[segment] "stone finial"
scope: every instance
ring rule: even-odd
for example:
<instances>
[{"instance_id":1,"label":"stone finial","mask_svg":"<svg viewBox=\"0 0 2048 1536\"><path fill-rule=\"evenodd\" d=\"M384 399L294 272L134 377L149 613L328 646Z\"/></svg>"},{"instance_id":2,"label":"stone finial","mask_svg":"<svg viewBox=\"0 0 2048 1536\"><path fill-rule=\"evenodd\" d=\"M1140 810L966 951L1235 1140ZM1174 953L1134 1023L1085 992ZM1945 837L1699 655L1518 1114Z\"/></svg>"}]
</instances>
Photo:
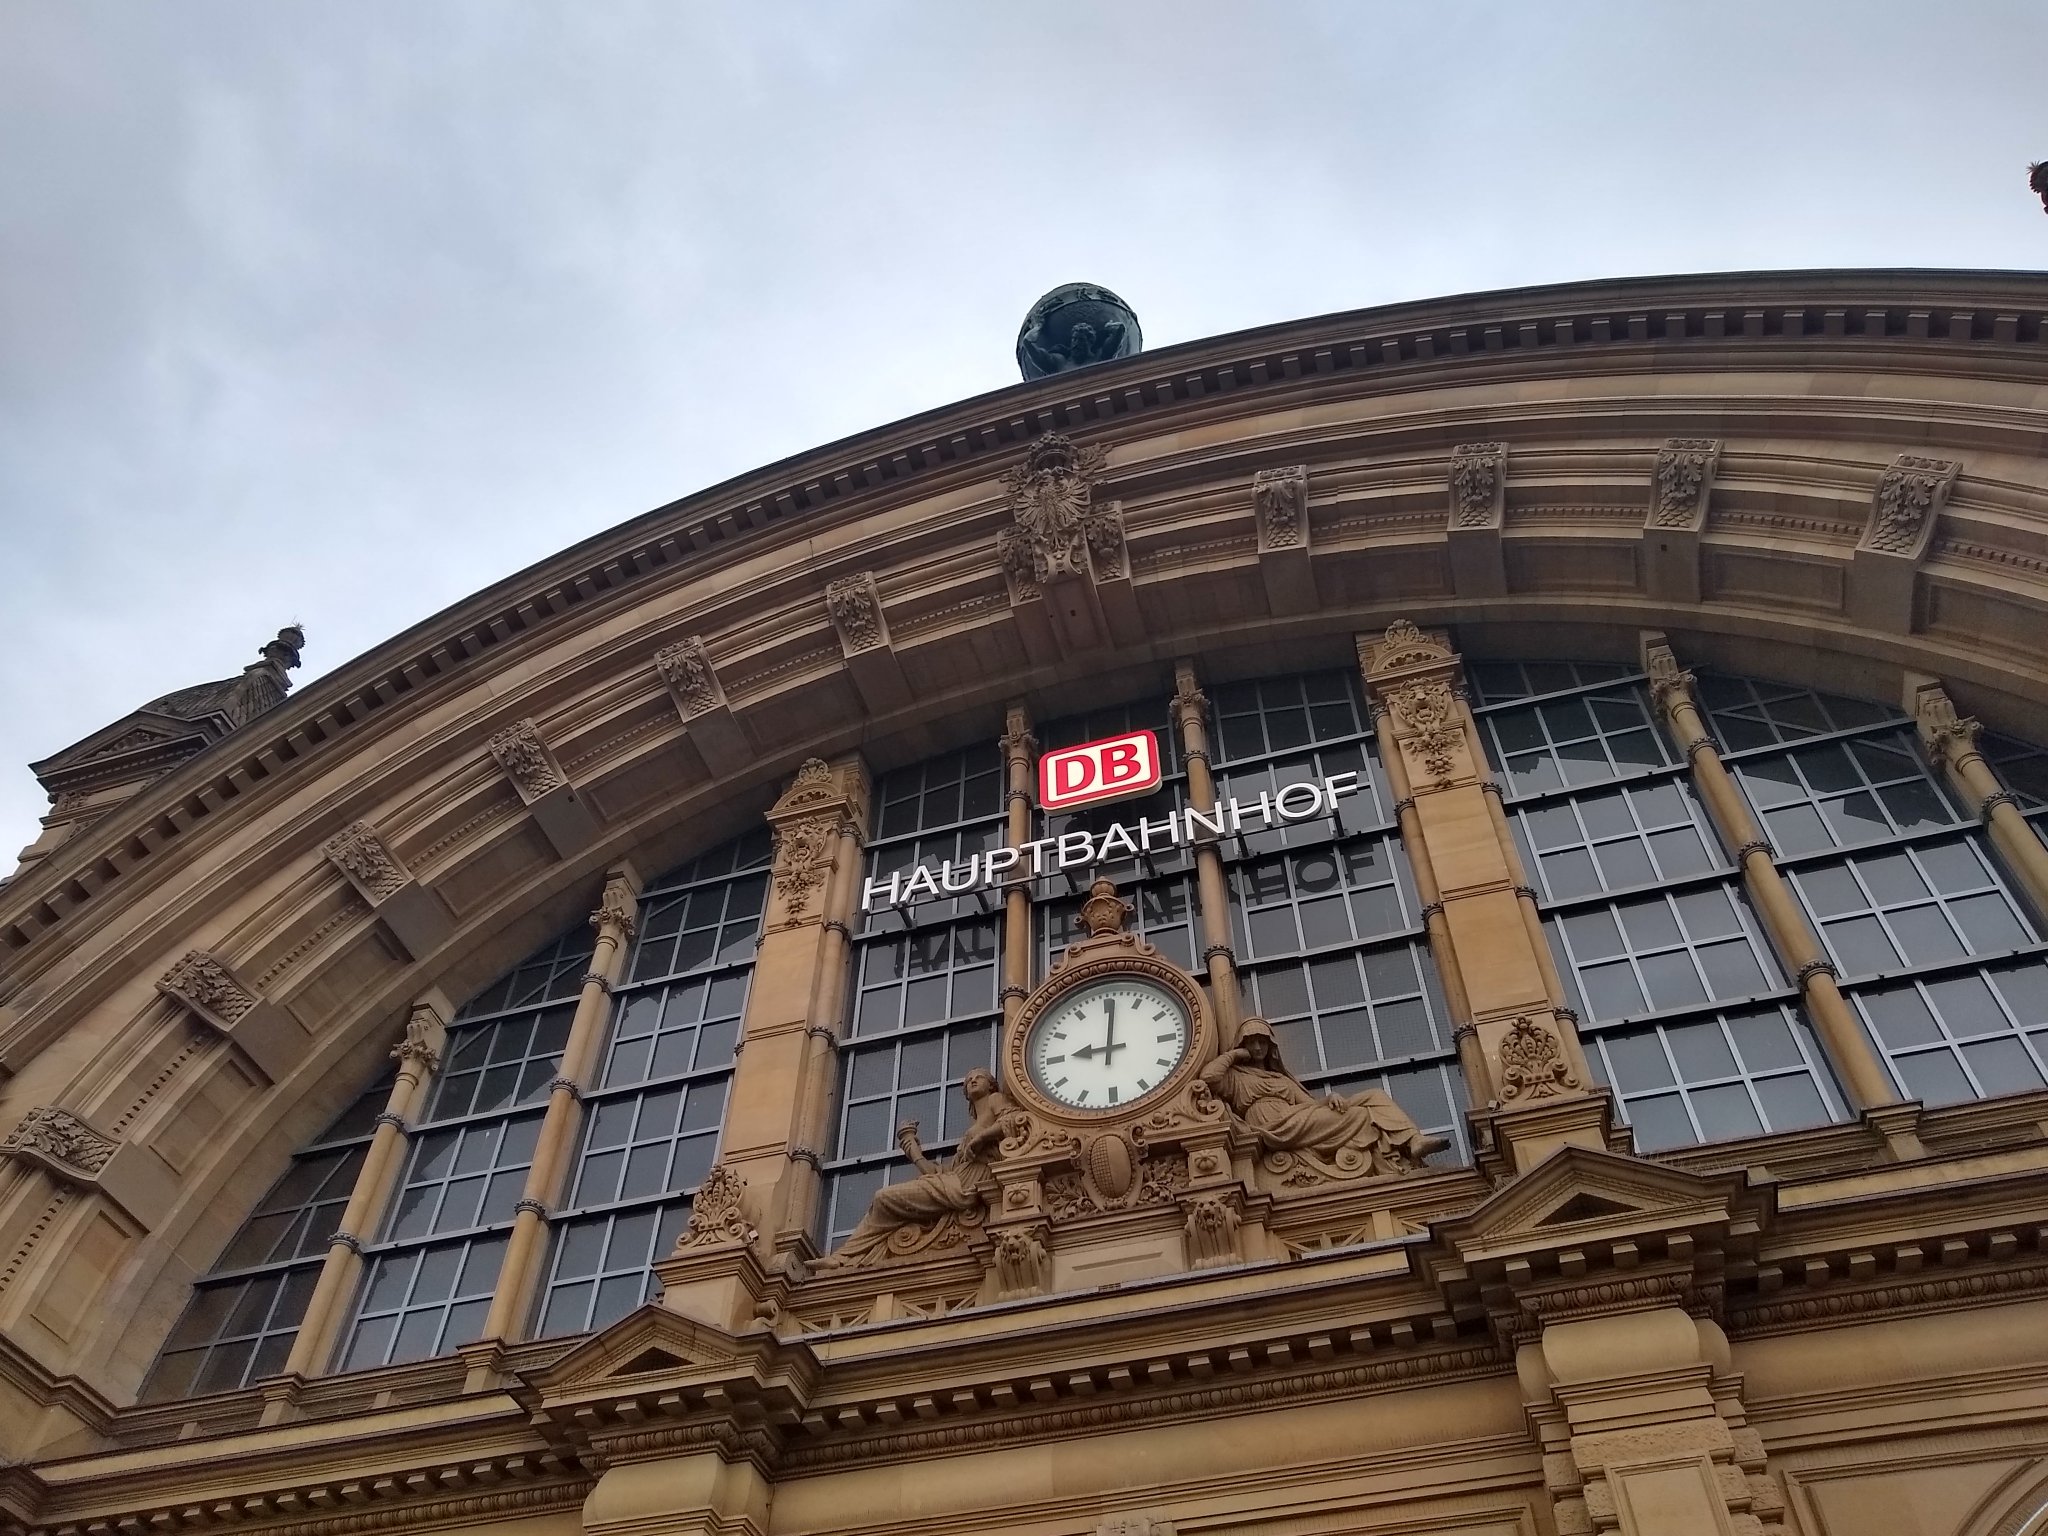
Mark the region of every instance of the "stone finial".
<instances>
[{"instance_id":1,"label":"stone finial","mask_svg":"<svg viewBox=\"0 0 2048 1536\"><path fill-rule=\"evenodd\" d=\"M1081 904L1080 917L1089 939L1111 937L1123 933L1135 909L1130 903L1121 899L1114 881L1105 877L1096 879L1091 885L1088 897Z\"/></svg>"}]
</instances>

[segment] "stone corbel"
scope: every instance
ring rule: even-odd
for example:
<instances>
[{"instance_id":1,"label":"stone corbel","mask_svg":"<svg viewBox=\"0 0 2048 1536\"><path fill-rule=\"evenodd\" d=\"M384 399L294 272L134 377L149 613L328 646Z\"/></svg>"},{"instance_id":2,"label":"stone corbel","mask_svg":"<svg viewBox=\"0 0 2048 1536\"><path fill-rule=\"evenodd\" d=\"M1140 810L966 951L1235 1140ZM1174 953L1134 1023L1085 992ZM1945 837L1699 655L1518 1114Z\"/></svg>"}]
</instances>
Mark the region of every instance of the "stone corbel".
<instances>
[{"instance_id":1,"label":"stone corbel","mask_svg":"<svg viewBox=\"0 0 2048 1536\"><path fill-rule=\"evenodd\" d=\"M195 950L187 953L156 984L158 992L183 1006L202 1023L233 1043L271 1083L280 1081L302 1061L312 1037L289 1012L245 986L224 961L210 953Z\"/></svg>"},{"instance_id":2,"label":"stone corbel","mask_svg":"<svg viewBox=\"0 0 2048 1536\"><path fill-rule=\"evenodd\" d=\"M1259 562L1269 606L1275 615L1311 612L1318 606L1311 568L1311 530L1308 509L1308 471L1305 464L1256 472L1252 484Z\"/></svg>"},{"instance_id":3,"label":"stone corbel","mask_svg":"<svg viewBox=\"0 0 2048 1536\"><path fill-rule=\"evenodd\" d=\"M1034 664L1114 644L1133 645L1143 640L1143 622L1136 601L1121 502L1095 500L1094 483L1107 464L1101 449L1049 432L1036 441L1021 461L1003 474L1001 482L1011 521L998 532L995 553L1004 575L1021 643Z\"/></svg>"},{"instance_id":4,"label":"stone corbel","mask_svg":"<svg viewBox=\"0 0 2048 1536\"><path fill-rule=\"evenodd\" d=\"M79 1189L98 1190L146 1230L153 1228L178 1197L178 1178L168 1164L154 1151L138 1143L121 1142L100 1132L73 1111L57 1106L33 1107L0 1142L0 1154L42 1170Z\"/></svg>"},{"instance_id":5,"label":"stone corbel","mask_svg":"<svg viewBox=\"0 0 2048 1536\"><path fill-rule=\"evenodd\" d=\"M1847 583L1846 607L1852 621L1898 635L1912 632L1916 577L1961 467L1957 461L1902 454L1887 468L1874 494L1868 525L1853 555Z\"/></svg>"},{"instance_id":6,"label":"stone corbel","mask_svg":"<svg viewBox=\"0 0 2048 1536\"><path fill-rule=\"evenodd\" d=\"M850 676L870 714L886 714L911 702L911 690L890 636L874 572L864 571L832 580L826 588L826 605Z\"/></svg>"},{"instance_id":7,"label":"stone corbel","mask_svg":"<svg viewBox=\"0 0 2048 1536\"><path fill-rule=\"evenodd\" d=\"M530 718L499 731L489 739L488 750L514 787L559 858L568 859L582 853L597 837L597 823L587 802L578 795L572 781Z\"/></svg>"},{"instance_id":8,"label":"stone corbel","mask_svg":"<svg viewBox=\"0 0 2048 1536\"><path fill-rule=\"evenodd\" d=\"M323 847L324 856L344 875L410 958L423 959L448 937L453 921L440 896L420 883L368 822L356 821L328 840Z\"/></svg>"},{"instance_id":9,"label":"stone corbel","mask_svg":"<svg viewBox=\"0 0 2048 1536\"><path fill-rule=\"evenodd\" d=\"M1664 443L1656 457L1643 533L1643 572L1648 591L1655 598L1696 604L1701 598L1699 552L1721 445L1717 439L1671 439Z\"/></svg>"},{"instance_id":10,"label":"stone corbel","mask_svg":"<svg viewBox=\"0 0 2048 1536\"><path fill-rule=\"evenodd\" d=\"M717 778L732 774L745 765L753 756L751 745L731 707L703 637L692 636L658 650L654 658L656 670L684 722L687 739L695 745L708 770Z\"/></svg>"},{"instance_id":11,"label":"stone corbel","mask_svg":"<svg viewBox=\"0 0 2048 1536\"><path fill-rule=\"evenodd\" d=\"M1453 450L1448 477L1448 541L1453 587L1458 596L1494 596L1506 593L1506 579L1502 538L1504 518L1507 446L1497 442L1460 444Z\"/></svg>"},{"instance_id":12,"label":"stone corbel","mask_svg":"<svg viewBox=\"0 0 2048 1536\"><path fill-rule=\"evenodd\" d=\"M772 898L766 925L772 930L821 922L843 828L850 826L864 837L868 790L865 770L857 758L844 759L835 765L813 757L802 765L789 788L766 814L776 837L771 880Z\"/></svg>"}]
</instances>

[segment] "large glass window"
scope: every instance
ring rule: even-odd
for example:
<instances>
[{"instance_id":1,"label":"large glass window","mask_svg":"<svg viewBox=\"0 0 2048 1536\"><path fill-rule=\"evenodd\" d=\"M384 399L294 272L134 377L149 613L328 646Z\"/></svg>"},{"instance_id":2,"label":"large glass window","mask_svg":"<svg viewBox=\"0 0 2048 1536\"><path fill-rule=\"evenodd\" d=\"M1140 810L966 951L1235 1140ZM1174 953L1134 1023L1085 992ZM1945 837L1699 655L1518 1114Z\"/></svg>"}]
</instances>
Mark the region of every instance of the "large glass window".
<instances>
[{"instance_id":1,"label":"large glass window","mask_svg":"<svg viewBox=\"0 0 2048 1536\"><path fill-rule=\"evenodd\" d=\"M539 1305L536 1335L553 1336L601 1329L649 1299L654 1291L651 1263L670 1251L687 1219L691 1198L715 1160L765 903L773 840L765 827L714 849L647 886L641 898L641 922L623 982L614 989L611 1022L594 1088L586 1094L582 1139L563 1208L555 1215L549 1270Z\"/></svg>"},{"instance_id":2,"label":"large glass window","mask_svg":"<svg viewBox=\"0 0 2048 1536\"><path fill-rule=\"evenodd\" d=\"M1578 665L1490 664L1473 668L1483 731L1506 781L1508 819L1543 909L1546 932L1579 1021L1581 1039L1596 1079L1609 1086L1641 1152L1790 1129L1843 1118L1845 1110L1823 1056L1675 750L1654 721L1651 700L1639 677L1621 668Z\"/></svg>"},{"instance_id":3,"label":"large glass window","mask_svg":"<svg viewBox=\"0 0 2048 1536\"><path fill-rule=\"evenodd\" d=\"M326 1252L361 1168L376 1121L388 1101L392 1079L387 1072L301 1153L261 1200L198 1287L144 1384L141 1397L148 1401L235 1389L283 1369Z\"/></svg>"}]
</instances>

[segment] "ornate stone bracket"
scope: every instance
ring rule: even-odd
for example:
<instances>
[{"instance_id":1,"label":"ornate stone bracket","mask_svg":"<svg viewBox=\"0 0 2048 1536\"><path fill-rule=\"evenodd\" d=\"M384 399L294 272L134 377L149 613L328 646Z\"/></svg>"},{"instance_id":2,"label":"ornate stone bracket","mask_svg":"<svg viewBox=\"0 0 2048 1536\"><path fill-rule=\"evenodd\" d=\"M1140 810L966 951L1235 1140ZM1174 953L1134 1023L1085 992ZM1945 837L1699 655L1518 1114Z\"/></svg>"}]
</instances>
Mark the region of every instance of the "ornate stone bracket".
<instances>
[{"instance_id":1,"label":"ornate stone bracket","mask_svg":"<svg viewBox=\"0 0 2048 1536\"><path fill-rule=\"evenodd\" d=\"M1448 541L1454 590L1460 595L1494 596L1507 591L1501 536L1504 518L1507 446L1497 442L1459 444L1453 451L1448 476Z\"/></svg>"},{"instance_id":2,"label":"ornate stone bracket","mask_svg":"<svg viewBox=\"0 0 2048 1536\"><path fill-rule=\"evenodd\" d=\"M1700 536L1704 530L1721 444L1715 439L1670 439L1658 450L1651 479L1649 503L1643 530L1643 567L1646 584L1653 597L1696 604L1701 596L1699 565Z\"/></svg>"},{"instance_id":3,"label":"ornate stone bracket","mask_svg":"<svg viewBox=\"0 0 2048 1536\"><path fill-rule=\"evenodd\" d=\"M524 719L495 733L486 744L491 756L513 785L558 856L567 859L583 852L597 837L597 823L586 801L582 799L533 720Z\"/></svg>"},{"instance_id":4,"label":"ornate stone bracket","mask_svg":"<svg viewBox=\"0 0 2048 1536\"><path fill-rule=\"evenodd\" d=\"M1276 614L1314 611L1317 601L1311 566L1311 529L1308 505L1308 469L1303 465L1258 471L1252 481L1259 563L1269 605Z\"/></svg>"},{"instance_id":5,"label":"ornate stone bracket","mask_svg":"<svg viewBox=\"0 0 2048 1536\"><path fill-rule=\"evenodd\" d=\"M676 1253L717 1246L744 1245L752 1243L758 1234L747 1218L744 1208L745 1179L722 1163L713 1166L700 1186L693 1201L686 1229L677 1240Z\"/></svg>"},{"instance_id":6,"label":"ornate stone bracket","mask_svg":"<svg viewBox=\"0 0 2048 1536\"><path fill-rule=\"evenodd\" d=\"M655 652L655 669L686 727L686 733L715 777L736 772L753 757L752 747L730 704L703 637L693 635Z\"/></svg>"},{"instance_id":7,"label":"ornate stone bracket","mask_svg":"<svg viewBox=\"0 0 2048 1536\"><path fill-rule=\"evenodd\" d=\"M357 820L324 843L323 855L342 873L410 958L425 958L446 938L452 927L452 919L440 897L417 880L369 822Z\"/></svg>"},{"instance_id":8,"label":"ornate stone bracket","mask_svg":"<svg viewBox=\"0 0 2048 1536\"><path fill-rule=\"evenodd\" d=\"M138 1143L125 1143L103 1134L74 1112L60 1106L41 1106L30 1109L0 1141L0 1155L38 1168L72 1186L101 1192L146 1229L153 1227L178 1196L178 1177L156 1152Z\"/></svg>"},{"instance_id":9,"label":"ornate stone bracket","mask_svg":"<svg viewBox=\"0 0 2048 1536\"><path fill-rule=\"evenodd\" d=\"M198 1021L232 1042L270 1082L279 1081L299 1065L310 1043L310 1036L290 1013L247 988L222 959L205 951L189 951L156 984L158 992L186 1008Z\"/></svg>"},{"instance_id":10,"label":"ornate stone bracket","mask_svg":"<svg viewBox=\"0 0 2048 1536\"><path fill-rule=\"evenodd\" d=\"M1003 474L1001 484L1012 522L997 535L996 551L1023 641L1034 660L1049 661L1068 653L1139 641L1144 633L1131 583L1130 559L1120 502L1095 500L1094 483L1106 466L1101 450L1049 432L1035 442L1022 462Z\"/></svg>"},{"instance_id":11,"label":"ornate stone bracket","mask_svg":"<svg viewBox=\"0 0 2048 1536\"><path fill-rule=\"evenodd\" d=\"M1873 628L1900 634L1911 632L1917 573L1961 468L1957 461L1901 454L1884 473L1873 496L1868 523L1851 562L1846 603L1851 619Z\"/></svg>"},{"instance_id":12,"label":"ornate stone bracket","mask_svg":"<svg viewBox=\"0 0 2048 1536\"><path fill-rule=\"evenodd\" d=\"M863 571L831 580L826 589L826 604L850 676L871 713L886 713L910 702L911 690L895 651L873 571Z\"/></svg>"}]
</instances>

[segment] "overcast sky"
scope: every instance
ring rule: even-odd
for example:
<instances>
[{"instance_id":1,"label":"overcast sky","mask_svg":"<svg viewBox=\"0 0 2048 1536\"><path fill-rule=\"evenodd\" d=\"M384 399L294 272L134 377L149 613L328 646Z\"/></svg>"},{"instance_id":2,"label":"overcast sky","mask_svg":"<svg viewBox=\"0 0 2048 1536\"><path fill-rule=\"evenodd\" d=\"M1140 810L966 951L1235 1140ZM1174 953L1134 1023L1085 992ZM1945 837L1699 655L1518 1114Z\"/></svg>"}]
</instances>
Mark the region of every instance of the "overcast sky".
<instances>
[{"instance_id":1,"label":"overcast sky","mask_svg":"<svg viewBox=\"0 0 2048 1536\"><path fill-rule=\"evenodd\" d=\"M1014 380L1013 335L1033 299L1066 280L1110 285L1136 308L1152 346L1315 313L1472 289L1633 273L1849 265L2048 266L2048 219L2025 186L2026 162L2048 156L2048 3L1343 3L628 3L617 1L0 0L0 872L34 833L46 799L24 767L165 690L236 673L288 619L309 631L304 682L486 584L617 521L780 456Z\"/></svg>"}]
</instances>

